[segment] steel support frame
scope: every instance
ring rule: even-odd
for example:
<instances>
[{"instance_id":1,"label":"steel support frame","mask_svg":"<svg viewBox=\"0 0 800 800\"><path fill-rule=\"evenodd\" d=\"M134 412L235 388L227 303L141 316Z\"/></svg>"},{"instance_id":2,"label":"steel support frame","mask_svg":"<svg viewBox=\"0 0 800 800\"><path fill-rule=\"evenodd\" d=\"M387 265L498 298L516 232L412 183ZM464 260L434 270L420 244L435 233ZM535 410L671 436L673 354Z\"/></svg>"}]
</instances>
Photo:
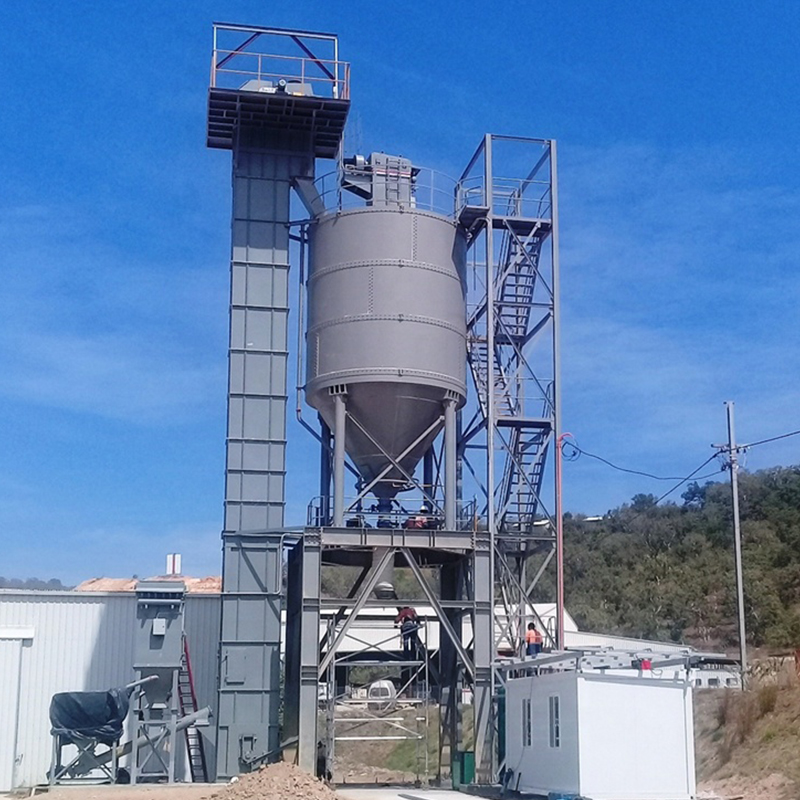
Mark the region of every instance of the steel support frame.
<instances>
[{"instance_id":1,"label":"steel support frame","mask_svg":"<svg viewBox=\"0 0 800 800\"><path fill-rule=\"evenodd\" d=\"M130 763L130 778L132 784L165 780L170 784L174 783L177 751L176 727L179 713L178 704L178 669L173 669L172 674L172 686L169 704L167 708L154 707L149 704L145 688L137 688L137 693L132 741L138 743L142 738L147 742L146 746L133 748Z\"/></svg>"},{"instance_id":2,"label":"steel support frame","mask_svg":"<svg viewBox=\"0 0 800 800\"><path fill-rule=\"evenodd\" d=\"M326 672L334 668L338 646L343 642L358 614L365 606L385 566L400 555L411 569L440 622L440 646L450 654L443 697L451 709L449 740L451 753L459 744L450 737L460 737L460 726L456 723L457 705L463 679L472 685L474 694L476 751L486 751L487 731L491 732L492 674L491 555L489 536L485 533L466 534L446 531L418 531L419 537L407 536L410 532L398 531L394 546L386 541L386 532L372 529L348 529L349 534L359 533L359 552L365 547L377 550L377 557L346 598L326 598L325 603L346 610L335 618L337 627L320 640L321 570L324 549L328 546L341 551L341 530L334 528L307 528L289 553L287 604L286 692L284 746L297 749L294 759L305 770L314 771L318 740L318 686L325 681ZM436 595L419 566L419 556L432 550L456 552L464 566L455 571L465 576L460 580L448 580L444 599ZM464 613L472 617L474 637L470 653L462 638L461 623ZM450 574L456 569L456 564L445 564L440 568ZM487 783L492 776L487 772L477 778Z\"/></svg>"},{"instance_id":3,"label":"steel support frame","mask_svg":"<svg viewBox=\"0 0 800 800\"><path fill-rule=\"evenodd\" d=\"M559 281L556 142L486 134L460 179L459 218L469 232L468 259L481 285L477 296L468 297L468 349L478 401L476 412L458 448L478 487L485 492L484 516L487 529L488 573L482 578L491 585L486 642L492 642L490 662L494 663L499 636L511 636L519 653L532 592L556 553L556 489L543 481L549 454L560 432L560 404ZM491 707L486 718L476 697L476 765L479 773L496 775ZM518 144L539 150L530 171L513 183L496 157L496 149ZM508 614L505 627L499 635L494 620L495 586ZM486 680L492 699L496 691L494 669ZM550 631L543 630L546 644L561 646ZM510 513L517 491L516 514ZM532 525L546 523L546 531ZM537 347L535 361L528 355ZM563 608L557 609L557 617L563 618Z\"/></svg>"}]
</instances>

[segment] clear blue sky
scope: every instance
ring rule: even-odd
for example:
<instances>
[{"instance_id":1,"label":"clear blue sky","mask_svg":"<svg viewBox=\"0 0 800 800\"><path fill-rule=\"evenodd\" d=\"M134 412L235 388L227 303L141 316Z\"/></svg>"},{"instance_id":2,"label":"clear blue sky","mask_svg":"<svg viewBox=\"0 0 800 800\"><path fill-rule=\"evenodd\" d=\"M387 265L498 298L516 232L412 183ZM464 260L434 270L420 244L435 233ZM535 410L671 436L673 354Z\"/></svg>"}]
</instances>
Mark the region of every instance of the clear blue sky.
<instances>
[{"instance_id":1,"label":"clear blue sky","mask_svg":"<svg viewBox=\"0 0 800 800\"><path fill-rule=\"evenodd\" d=\"M0 575L78 580L97 575L151 574L162 570L164 553L181 550L187 574L218 572L224 459L229 231L229 153L205 149L204 122L212 20L338 31L343 58L353 63L352 139L359 147L403 153L426 165L457 174L486 130L559 139L561 189L564 425L584 448L626 466L668 475L686 475L725 437L723 400L735 399L740 440L749 441L800 427L800 229L798 4L794 2L582 2L295 3L4 0L1 36L3 59L0 128L0 416ZM565 467L565 508L600 514L640 491L662 492L663 484L617 473L585 457ZM751 451L748 468L799 463L800 437ZM297 468L290 477L288 523L302 522L305 497L316 493ZM289 458L302 465L309 449L293 433Z\"/></svg>"}]
</instances>

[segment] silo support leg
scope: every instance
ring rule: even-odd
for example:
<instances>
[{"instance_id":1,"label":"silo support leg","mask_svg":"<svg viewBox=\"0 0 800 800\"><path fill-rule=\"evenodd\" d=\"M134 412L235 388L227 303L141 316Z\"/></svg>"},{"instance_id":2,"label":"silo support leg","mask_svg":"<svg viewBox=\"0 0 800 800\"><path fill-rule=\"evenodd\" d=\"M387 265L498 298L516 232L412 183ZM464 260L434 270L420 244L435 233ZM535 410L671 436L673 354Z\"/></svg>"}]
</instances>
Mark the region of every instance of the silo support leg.
<instances>
[{"instance_id":1,"label":"silo support leg","mask_svg":"<svg viewBox=\"0 0 800 800\"><path fill-rule=\"evenodd\" d=\"M346 405L344 395L338 393L334 398L334 409L335 413L334 436L333 471L334 493L333 527L344 527L344 509L345 447Z\"/></svg>"},{"instance_id":2,"label":"silo support leg","mask_svg":"<svg viewBox=\"0 0 800 800\"><path fill-rule=\"evenodd\" d=\"M448 399L445 403L445 481L444 491L445 513L445 529L451 531L457 529L456 482L457 467L456 446L456 400Z\"/></svg>"}]
</instances>

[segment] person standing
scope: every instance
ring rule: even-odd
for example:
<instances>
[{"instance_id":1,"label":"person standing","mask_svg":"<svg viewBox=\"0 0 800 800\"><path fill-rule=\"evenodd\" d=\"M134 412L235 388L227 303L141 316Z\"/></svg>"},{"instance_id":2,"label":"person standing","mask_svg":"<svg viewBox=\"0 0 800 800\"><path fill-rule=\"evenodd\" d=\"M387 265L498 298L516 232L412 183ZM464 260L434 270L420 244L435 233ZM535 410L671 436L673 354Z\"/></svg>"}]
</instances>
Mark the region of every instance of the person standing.
<instances>
[{"instance_id":1,"label":"person standing","mask_svg":"<svg viewBox=\"0 0 800 800\"><path fill-rule=\"evenodd\" d=\"M532 656L536 655L542 651L542 645L543 641L541 633L536 628L535 623L529 622L525 636L526 648L526 656Z\"/></svg>"},{"instance_id":2,"label":"person standing","mask_svg":"<svg viewBox=\"0 0 800 800\"><path fill-rule=\"evenodd\" d=\"M403 655L406 660L413 660L416 655L418 638L418 619L417 614L414 608L406 606L400 610L395 620L395 625L400 625L403 649Z\"/></svg>"}]
</instances>

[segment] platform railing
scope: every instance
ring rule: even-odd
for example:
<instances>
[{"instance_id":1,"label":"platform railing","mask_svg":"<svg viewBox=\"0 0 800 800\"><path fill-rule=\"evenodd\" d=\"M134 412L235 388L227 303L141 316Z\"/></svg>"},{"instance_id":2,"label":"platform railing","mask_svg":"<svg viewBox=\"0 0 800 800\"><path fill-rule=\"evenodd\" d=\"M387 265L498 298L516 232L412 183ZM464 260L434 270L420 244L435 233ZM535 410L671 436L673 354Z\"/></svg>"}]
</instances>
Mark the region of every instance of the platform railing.
<instances>
[{"instance_id":1,"label":"platform railing","mask_svg":"<svg viewBox=\"0 0 800 800\"><path fill-rule=\"evenodd\" d=\"M361 509L348 512L345 516L345 527L357 528L437 530L444 528L444 513L442 509L435 507L425 511L421 510L425 502L423 498L415 499L403 498L402 504L396 504L390 512L378 511L376 505L366 505ZM309 504L307 510L307 525L311 527L325 527L330 525L330 511L333 507L332 497L316 496ZM457 531L473 530L477 524L477 502L473 499L457 503ZM349 502L355 502L354 496Z\"/></svg>"},{"instance_id":2,"label":"platform railing","mask_svg":"<svg viewBox=\"0 0 800 800\"><path fill-rule=\"evenodd\" d=\"M455 179L441 172L425 167L414 167L414 177L410 179L410 191L411 199L406 207L429 211L452 218L456 211L457 183ZM315 185L326 209L330 211L338 211L369 207L369 201L362 198L342 187L342 170L335 170L317 177Z\"/></svg>"},{"instance_id":3,"label":"platform railing","mask_svg":"<svg viewBox=\"0 0 800 800\"><path fill-rule=\"evenodd\" d=\"M549 181L512 178L494 177L488 195L483 175L465 177L458 185L457 202L457 214L467 206L487 208L494 214L500 216L548 220L552 214L551 190Z\"/></svg>"},{"instance_id":4,"label":"platform railing","mask_svg":"<svg viewBox=\"0 0 800 800\"><path fill-rule=\"evenodd\" d=\"M348 100L350 87L350 63L341 61L325 60L316 58L222 49L213 49L211 68L210 87L215 88L242 90L251 80L258 83L247 91L272 94L283 93L296 96L309 96Z\"/></svg>"}]
</instances>

